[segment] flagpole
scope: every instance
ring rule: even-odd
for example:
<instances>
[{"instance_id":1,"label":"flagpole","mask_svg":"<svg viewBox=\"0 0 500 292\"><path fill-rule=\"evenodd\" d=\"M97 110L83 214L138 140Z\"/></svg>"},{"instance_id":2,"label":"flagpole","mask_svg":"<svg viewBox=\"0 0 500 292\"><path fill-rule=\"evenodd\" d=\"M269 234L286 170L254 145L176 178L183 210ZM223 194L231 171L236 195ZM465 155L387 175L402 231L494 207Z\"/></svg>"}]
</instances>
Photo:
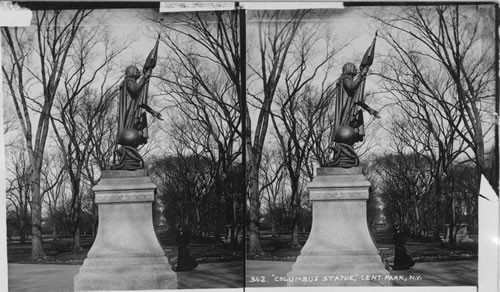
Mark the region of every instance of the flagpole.
<instances>
[{"instance_id":1,"label":"flagpole","mask_svg":"<svg viewBox=\"0 0 500 292\"><path fill-rule=\"evenodd\" d=\"M360 70L364 70L364 69L368 70L368 68L372 65L374 58L375 45L378 32L376 32L373 40L372 43L365 53L361 62L360 66ZM365 92L365 85L366 81L365 77L361 82L358 88L359 88L356 94L356 101L359 102L364 103L365 101L364 90Z\"/></svg>"}]
</instances>

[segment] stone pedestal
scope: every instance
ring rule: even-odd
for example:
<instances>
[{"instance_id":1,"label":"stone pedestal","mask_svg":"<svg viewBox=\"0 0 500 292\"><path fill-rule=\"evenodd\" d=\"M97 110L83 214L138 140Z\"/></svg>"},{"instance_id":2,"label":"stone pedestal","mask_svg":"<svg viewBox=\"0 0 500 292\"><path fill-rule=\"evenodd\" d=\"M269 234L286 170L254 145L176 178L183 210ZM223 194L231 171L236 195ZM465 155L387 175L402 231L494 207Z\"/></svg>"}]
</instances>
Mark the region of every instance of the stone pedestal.
<instances>
[{"instance_id":1,"label":"stone pedestal","mask_svg":"<svg viewBox=\"0 0 500 292\"><path fill-rule=\"evenodd\" d=\"M291 271L287 274L288 286L382 286L391 285L390 276L369 233L366 214L366 205L370 184L364 177L360 167L346 169L340 168L319 168L317 175L308 187L312 204L312 228L308 239Z\"/></svg>"},{"instance_id":2,"label":"stone pedestal","mask_svg":"<svg viewBox=\"0 0 500 292\"><path fill-rule=\"evenodd\" d=\"M102 180L94 189L96 202L98 206L99 216L98 232L95 241L78 273L74 279L74 291L111 290L134 290L173 289L177 288L177 278L170 265L156 237L153 227L152 205L156 186L152 184L145 170L128 171L120 170L104 171Z\"/></svg>"}]
</instances>

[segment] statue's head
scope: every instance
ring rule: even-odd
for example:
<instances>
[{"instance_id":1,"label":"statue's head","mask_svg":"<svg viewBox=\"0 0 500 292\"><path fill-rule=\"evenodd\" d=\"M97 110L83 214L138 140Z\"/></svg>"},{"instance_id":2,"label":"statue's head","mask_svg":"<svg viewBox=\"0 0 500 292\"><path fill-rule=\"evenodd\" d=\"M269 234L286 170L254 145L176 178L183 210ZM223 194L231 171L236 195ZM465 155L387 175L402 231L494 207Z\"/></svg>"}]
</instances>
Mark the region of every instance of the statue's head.
<instances>
[{"instance_id":1,"label":"statue's head","mask_svg":"<svg viewBox=\"0 0 500 292\"><path fill-rule=\"evenodd\" d=\"M140 77L140 72L138 68L134 65L131 65L127 67L125 71L125 77L131 77L136 79Z\"/></svg>"},{"instance_id":2,"label":"statue's head","mask_svg":"<svg viewBox=\"0 0 500 292\"><path fill-rule=\"evenodd\" d=\"M357 69L355 65L352 63L349 62L345 63L342 69L342 74L349 75L356 75L357 73Z\"/></svg>"}]
</instances>

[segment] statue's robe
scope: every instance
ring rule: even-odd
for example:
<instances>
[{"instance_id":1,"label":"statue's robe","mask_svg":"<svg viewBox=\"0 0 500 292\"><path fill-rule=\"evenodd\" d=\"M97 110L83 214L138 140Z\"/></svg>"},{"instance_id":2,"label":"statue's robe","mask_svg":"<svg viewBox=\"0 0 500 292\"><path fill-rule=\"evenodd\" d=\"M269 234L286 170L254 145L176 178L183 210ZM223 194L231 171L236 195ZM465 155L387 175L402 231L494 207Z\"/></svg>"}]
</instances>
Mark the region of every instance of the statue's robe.
<instances>
[{"instance_id":1,"label":"statue's robe","mask_svg":"<svg viewBox=\"0 0 500 292\"><path fill-rule=\"evenodd\" d=\"M145 144L149 136L148 135L147 120L145 111L141 107L145 101L145 92L141 89L139 85L142 82L136 82L133 78L127 77L122 81L120 88L120 96L118 108L118 137L120 137L124 129L132 128L138 131L142 138L141 144Z\"/></svg>"},{"instance_id":2,"label":"statue's robe","mask_svg":"<svg viewBox=\"0 0 500 292\"><path fill-rule=\"evenodd\" d=\"M343 74L337 81L337 88L335 106L335 130L342 126L351 126L359 136L360 140L364 135L364 128L363 115L362 111L355 102L363 101L362 96L363 92L359 91L365 80L359 80L347 74Z\"/></svg>"}]
</instances>

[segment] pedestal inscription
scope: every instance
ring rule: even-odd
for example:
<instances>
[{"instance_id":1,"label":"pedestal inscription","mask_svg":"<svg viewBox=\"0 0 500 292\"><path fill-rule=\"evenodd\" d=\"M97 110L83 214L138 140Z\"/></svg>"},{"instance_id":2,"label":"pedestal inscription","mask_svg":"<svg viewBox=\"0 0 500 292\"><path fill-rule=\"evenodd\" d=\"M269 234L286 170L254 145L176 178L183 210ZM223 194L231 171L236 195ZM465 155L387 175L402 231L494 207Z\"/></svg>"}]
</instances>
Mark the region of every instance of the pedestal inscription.
<instances>
[{"instance_id":1,"label":"pedestal inscription","mask_svg":"<svg viewBox=\"0 0 500 292\"><path fill-rule=\"evenodd\" d=\"M338 168L318 168L318 174L308 186L313 214L312 228L309 237L292 269L287 275L289 286L367 286L390 285L389 273L385 268L377 249L373 242L368 230L366 212L366 204L370 183L364 178L360 167L346 169Z\"/></svg>"},{"instance_id":2,"label":"pedestal inscription","mask_svg":"<svg viewBox=\"0 0 500 292\"><path fill-rule=\"evenodd\" d=\"M74 279L74 291L111 290L136 290L169 289L177 288L177 278L170 265L157 239L153 228L152 215L152 207L155 186L148 177L145 170L130 171L120 170L104 171L102 180L94 189L99 212L99 222L98 231L95 241L78 273Z\"/></svg>"}]
</instances>

